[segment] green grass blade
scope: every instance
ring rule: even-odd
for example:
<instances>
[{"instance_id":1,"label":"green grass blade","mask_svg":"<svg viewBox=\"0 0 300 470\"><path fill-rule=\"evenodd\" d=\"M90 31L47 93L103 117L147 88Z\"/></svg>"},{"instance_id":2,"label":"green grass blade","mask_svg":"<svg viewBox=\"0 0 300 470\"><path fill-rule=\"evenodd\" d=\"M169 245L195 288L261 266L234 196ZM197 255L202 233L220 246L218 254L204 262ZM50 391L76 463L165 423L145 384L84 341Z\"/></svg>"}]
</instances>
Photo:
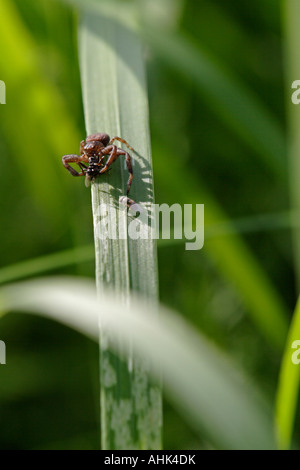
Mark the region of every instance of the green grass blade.
<instances>
[{"instance_id":1,"label":"green grass blade","mask_svg":"<svg viewBox=\"0 0 300 470\"><path fill-rule=\"evenodd\" d=\"M292 354L297 351L293 347L293 342L300 339L300 300L298 300L287 339L281 366L276 399L275 418L277 438L278 446L282 449L289 449L291 445L292 434L297 406L297 402L299 390L300 376L300 369L299 364L292 362ZM295 348L298 349L299 345Z\"/></svg>"},{"instance_id":2,"label":"green grass blade","mask_svg":"<svg viewBox=\"0 0 300 470\"><path fill-rule=\"evenodd\" d=\"M140 202L153 200L153 190L148 115L147 91L144 72L141 44L134 34L118 23L117 15L112 19L87 13L81 23L79 41L83 96L87 133L105 132L112 136L118 135L125 139L137 150L139 155L133 155L135 162L133 167L134 177L130 196ZM161 445L161 400L158 386L150 383L146 365L135 359L134 353L129 353L130 366L107 348L109 341L102 329L100 333L101 364L102 449L158 449ZM124 161L121 157L113 166L110 176L102 176L92 186L92 192L96 261L96 277L98 291L100 298L104 288L110 286L124 306L130 304L131 290L137 291L152 303L157 303L157 280L156 247L152 240L103 239L103 229L100 225L100 206L105 203L108 210L107 220L109 229L127 232L127 209L119 210L119 196L126 194L127 171L124 167ZM123 348L130 351L130 345L126 344ZM114 377L113 384L107 377ZM120 418L116 424L116 414Z\"/></svg>"},{"instance_id":3,"label":"green grass blade","mask_svg":"<svg viewBox=\"0 0 300 470\"><path fill-rule=\"evenodd\" d=\"M61 251L47 255L34 258L0 268L0 284L6 283L33 276L36 276L54 270L74 265L93 260L94 258L94 249L92 244L79 247Z\"/></svg>"},{"instance_id":4,"label":"green grass blade","mask_svg":"<svg viewBox=\"0 0 300 470\"><path fill-rule=\"evenodd\" d=\"M20 310L26 312L35 312L60 321L98 340L97 321L100 306L102 319L111 338L114 349L118 351L121 336L124 341L132 341L136 353L144 361L152 361L151 373L159 376L162 368L166 393L177 409L202 437L205 436L216 448L235 449L271 449L275 447L270 409L258 391L244 374L219 350L209 343L203 335L196 333L186 321L171 311L161 307L158 319L156 306L151 305L144 299L133 298L130 305L125 306L113 293L103 290L101 298L97 300L94 285L85 279L59 278L32 281L3 287L0 291L0 311ZM122 415L118 420L118 425L122 427Z\"/></svg>"}]
</instances>

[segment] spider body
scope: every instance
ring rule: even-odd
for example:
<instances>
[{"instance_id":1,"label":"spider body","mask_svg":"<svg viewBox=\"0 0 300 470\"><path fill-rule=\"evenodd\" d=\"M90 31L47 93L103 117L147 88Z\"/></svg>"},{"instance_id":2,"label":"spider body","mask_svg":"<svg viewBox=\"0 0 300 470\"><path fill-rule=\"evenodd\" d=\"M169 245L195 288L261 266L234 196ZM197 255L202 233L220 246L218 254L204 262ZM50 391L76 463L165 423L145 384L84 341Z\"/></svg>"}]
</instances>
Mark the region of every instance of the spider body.
<instances>
[{"instance_id":1,"label":"spider body","mask_svg":"<svg viewBox=\"0 0 300 470\"><path fill-rule=\"evenodd\" d=\"M127 168L129 173L129 178L127 184L127 196L129 193L133 177L133 173L130 155L112 143L117 140L125 144L129 149L133 150L126 141L119 137L110 138L108 134L102 133L96 133L88 136L85 141L81 141L80 148L80 155L64 155L62 158L62 162L66 169L74 176L85 176L87 186L98 176L109 171L111 166L120 155L125 156ZM69 163L76 163L82 171L78 172ZM106 156L107 156L106 162L104 161Z\"/></svg>"}]
</instances>

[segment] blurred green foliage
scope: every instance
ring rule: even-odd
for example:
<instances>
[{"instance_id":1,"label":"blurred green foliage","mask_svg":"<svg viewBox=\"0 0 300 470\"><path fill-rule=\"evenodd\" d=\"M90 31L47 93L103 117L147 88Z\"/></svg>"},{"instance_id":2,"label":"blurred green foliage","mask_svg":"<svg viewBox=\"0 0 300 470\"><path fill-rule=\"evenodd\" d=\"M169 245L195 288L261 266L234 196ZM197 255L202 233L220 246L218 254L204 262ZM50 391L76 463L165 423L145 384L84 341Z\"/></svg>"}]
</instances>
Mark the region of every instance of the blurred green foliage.
<instances>
[{"instance_id":1,"label":"blurred green foliage","mask_svg":"<svg viewBox=\"0 0 300 470\"><path fill-rule=\"evenodd\" d=\"M212 0L188 0L175 3L179 7L174 21L161 31L150 15L145 33L156 203L204 203L208 227L223 220L253 216L253 229L247 234L220 235L207 240L200 252L186 252L183 244L163 244L159 250L160 301L173 307L227 351L256 380L272 403L274 398L286 328L296 302L293 255L290 229L255 231L255 215L289 211L289 188L286 179L285 124L281 20L279 0L254 0L250 3L233 0L222 3ZM2 267L93 242L90 194L80 179L72 179L60 164L62 154L78 152L80 140L85 137L77 53L77 16L72 7L53 0L2 0L0 7L0 79L5 81L7 89L7 104L0 107L0 149L3 163L0 178ZM57 448L99 448L98 400L98 347L78 334L50 321L16 313L1 320L0 337L7 345L7 366L1 366L0 409L1 420L0 449ZM165 403L164 447L168 449L209 448L211 444L195 436L170 405ZM74 264L55 271L94 277L93 261L84 261L74 253ZM208 82L203 81L201 56L220 77L220 82ZM296 418L296 439L300 430Z\"/></svg>"}]
</instances>

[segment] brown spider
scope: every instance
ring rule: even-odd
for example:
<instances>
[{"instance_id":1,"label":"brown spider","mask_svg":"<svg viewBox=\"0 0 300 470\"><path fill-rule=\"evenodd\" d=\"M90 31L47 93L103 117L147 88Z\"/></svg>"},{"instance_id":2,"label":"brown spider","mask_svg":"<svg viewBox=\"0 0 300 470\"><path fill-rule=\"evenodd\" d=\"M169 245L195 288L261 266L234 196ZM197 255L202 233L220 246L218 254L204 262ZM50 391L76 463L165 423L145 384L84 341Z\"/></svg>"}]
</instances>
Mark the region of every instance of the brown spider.
<instances>
[{"instance_id":1,"label":"brown spider","mask_svg":"<svg viewBox=\"0 0 300 470\"><path fill-rule=\"evenodd\" d=\"M127 196L129 193L133 177L133 173L130 155L112 143L117 140L125 144L129 149L134 150L126 141L119 137L110 138L106 133L98 133L87 136L86 141L81 141L80 148L80 155L63 155L62 160L63 164L68 171L74 176L85 176L85 182L86 186L89 186L90 182L100 175L109 171L112 164L120 155L124 155L126 158L126 163L129 174L129 178L127 184ZM77 172L74 168L69 165L73 162L79 165L81 172ZM109 156L104 164L105 155Z\"/></svg>"}]
</instances>

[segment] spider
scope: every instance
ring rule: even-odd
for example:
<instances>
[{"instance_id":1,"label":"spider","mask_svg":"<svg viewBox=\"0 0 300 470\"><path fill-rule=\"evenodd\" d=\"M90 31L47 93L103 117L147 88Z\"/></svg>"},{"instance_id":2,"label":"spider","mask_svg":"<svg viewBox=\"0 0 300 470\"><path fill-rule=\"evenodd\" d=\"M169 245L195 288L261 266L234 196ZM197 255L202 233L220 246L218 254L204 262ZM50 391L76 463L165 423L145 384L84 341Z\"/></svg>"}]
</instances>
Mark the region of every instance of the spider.
<instances>
[{"instance_id":1,"label":"spider","mask_svg":"<svg viewBox=\"0 0 300 470\"><path fill-rule=\"evenodd\" d=\"M125 144L130 150L135 151L125 140L119 137L113 137L111 140L107 133L97 133L88 136L85 141L81 141L80 148L80 155L64 155L62 158L62 162L66 169L74 176L85 176L85 183L87 187L96 177L109 171L112 164L120 155L124 155L126 159L126 163L129 174L129 178L127 184L127 197L129 193L133 177L133 173L130 155L112 143L117 140ZM75 163L80 167L81 171L79 172L74 169L69 163ZM105 163L104 160L106 155L109 155Z\"/></svg>"}]
</instances>

